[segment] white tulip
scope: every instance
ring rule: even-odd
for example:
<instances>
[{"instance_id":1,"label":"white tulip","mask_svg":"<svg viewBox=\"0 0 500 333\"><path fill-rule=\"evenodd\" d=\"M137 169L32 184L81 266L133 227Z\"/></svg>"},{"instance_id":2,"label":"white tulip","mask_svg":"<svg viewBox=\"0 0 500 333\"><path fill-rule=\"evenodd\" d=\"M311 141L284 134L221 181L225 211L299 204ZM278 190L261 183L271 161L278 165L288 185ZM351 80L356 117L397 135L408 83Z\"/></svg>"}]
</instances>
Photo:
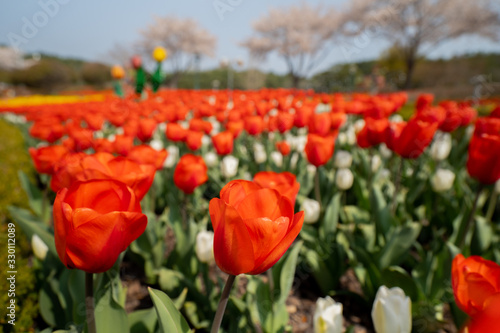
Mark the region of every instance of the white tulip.
<instances>
[{"instance_id":1,"label":"white tulip","mask_svg":"<svg viewBox=\"0 0 500 333\"><path fill-rule=\"evenodd\" d=\"M297 165L299 158L300 154L296 152L293 152L290 159L290 166L291 168L295 168Z\"/></svg>"},{"instance_id":2,"label":"white tulip","mask_svg":"<svg viewBox=\"0 0 500 333\"><path fill-rule=\"evenodd\" d=\"M381 286L376 295L371 314L376 333L410 333L412 325L411 306L411 299L405 295L404 291L400 288L396 287L389 289L385 286Z\"/></svg>"},{"instance_id":3,"label":"white tulip","mask_svg":"<svg viewBox=\"0 0 500 333\"><path fill-rule=\"evenodd\" d=\"M163 132L167 131L166 130L166 126L167 127L166 123L159 123L157 129L158 127L158 131Z\"/></svg>"},{"instance_id":4,"label":"white tulip","mask_svg":"<svg viewBox=\"0 0 500 333\"><path fill-rule=\"evenodd\" d=\"M373 172L377 171L380 167L382 163L382 161L379 155L373 155L372 159L371 160L371 168L372 172Z\"/></svg>"},{"instance_id":5,"label":"white tulip","mask_svg":"<svg viewBox=\"0 0 500 333\"><path fill-rule=\"evenodd\" d=\"M337 170L336 175L335 181L337 186L340 190L347 190L351 188L353 184L353 179L354 181L353 175L350 169L344 168Z\"/></svg>"},{"instance_id":6,"label":"white tulip","mask_svg":"<svg viewBox=\"0 0 500 333\"><path fill-rule=\"evenodd\" d=\"M353 126L348 126L345 132L347 137L347 142L349 145L353 145L357 143L357 139L356 132Z\"/></svg>"},{"instance_id":7,"label":"white tulip","mask_svg":"<svg viewBox=\"0 0 500 333\"><path fill-rule=\"evenodd\" d=\"M48 251L48 247L43 241L37 234L33 234L31 241L31 244L35 257L43 261L45 258Z\"/></svg>"},{"instance_id":8,"label":"white tulip","mask_svg":"<svg viewBox=\"0 0 500 333\"><path fill-rule=\"evenodd\" d=\"M308 164L306 167L307 173L310 174L315 174L317 169L314 165Z\"/></svg>"},{"instance_id":9,"label":"white tulip","mask_svg":"<svg viewBox=\"0 0 500 333\"><path fill-rule=\"evenodd\" d=\"M494 189L496 193L500 194L500 178L495 184L495 185Z\"/></svg>"},{"instance_id":10,"label":"white tulip","mask_svg":"<svg viewBox=\"0 0 500 333\"><path fill-rule=\"evenodd\" d=\"M258 143L255 143L253 149L254 147L254 158L257 163L264 163L267 159L267 155L265 149L263 145Z\"/></svg>"},{"instance_id":11,"label":"white tulip","mask_svg":"<svg viewBox=\"0 0 500 333\"><path fill-rule=\"evenodd\" d=\"M435 192L441 192L449 190L453 185L455 179L455 175L451 170L443 169L439 169L441 168L437 169L435 174L433 175L431 179L431 183L432 187Z\"/></svg>"},{"instance_id":12,"label":"white tulip","mask_svg":"<svg viewBox=\"0 0 500 333\"><path fill-rule=\"evenodd\" d=\"M316 308L313 319L314 331L316 333L341 333L343 330L343 314L342 316L343 307L341 303L337 303L329 296L323 298L319 298L316 303Z\"/></svg>"},{"instance_id":13,"label":"white tulip","mask_svg":"<svg viewBox=\"0 0 500 333\"><path fill-rule=\"evenodd\" d=\"M364 128L365 124L365 120L363 119L359 119L355 121L353 125L354 126L354 130L356 134L358 133Z\"/></svg>"},{"instance_id":14,"label":"white tulip","mask_svg":"<svg viewBox=\"0 0 500 333\"><path fill-rule=\"evenodd\" d=\"M238 167L239 161L236 157L229 155L223 158L220 165L221 171L222 176L226 178L230 178L235 176L238 170Z\"/></svg>"},{"instance_id":15,"label":"white tulip","mask_svg":"<svg viewBox=\"0 0 500 333\"><path fill-rule=\"evenodd\" d=\"M383 157L387 159L391 157L392 155L392 151L387 147L385 143L381 143L379 146L379 151L382 156Z\"/></svg>"},{"instance_id":16,"label":"white tulip","mask_svg":"<svg viewBox=\"0 0 500 333\"><path fill-rule=\"evenodd\" d=\"M160 140L155 139L150 142L150 146L155 150L159 151L163 149L164 146L162 141Z\"/></svg>"},{"instance_id":17,"label":"white tulip","mask_svg":"<svg viewBox=\"0 0 500 333\"><path fill-rule=\"evenodd\" d=\"M395 114L391 116L390 115L389 119L392 123L399 122L403 122L404 120L402 116L398 114Z\"/></svg>"},{"instance_id":18,"label":"white tulip","mask_svg":"<svg viewBox=\"0 0 500 333\"><path fill-rule=\"evenodd\" d=\"M449 155L452 147L452 139L450 133L442 133L439 135L437 135L435 140L432 144L430 148L430 154L433 159L437 161L441 161L446 159Z\"/></svg>"},{"instance_id":19,"label":"white tulip","mask_svg":"<svg viewBox=\"0 0 500 333\"><path fill-rule=\"evenodd\" d=\"M170 168L174 166L177 161L179 157L179 149L175 146L172 145L167 147L168 154L166 160L165 158L164 167L166 168Z\"/></svg>"},{"instance_id":20,"label":"white tulip","mask_svg":"<svg viewBox=\"0 0 500 333\"><path fill-rule=\"evenodd\" d=\"M212 152L208 152L203 156L206 165L208 166L206 167L213 167L217 165L218 163L218 157L216 153Z\"/></svg>"},{"instance_id":21,"label":"white tulip","mask_svg":"<svg viewBox=\"0 0 500 333\"><path fill-rule=\"evenodd\" d=\"M346 133L342 132L341 131L338 135L337 139L337 143L340 145L345 145L347 142L347 137Z\"/></svg>"},{"instance_id":22,"label":"white tulip","mask_svg":"<svg viewBox=\"0 0 500 333\"><path fill-rule=\"evenodd\" d=\"M200 262L206 263L210 263L214 260L213 247L213 243L214 233L210 231L202 231L197 234L196 238L196 242L195 249L196 255Z\"/></svg>"},{"instance_id":23,"label":"white tulip","mask_svg":"<svg viewBox=\"0 0 500 333\"><path fill-rule=\"evenodd\" d=\"M337 168L349 168L352 164L352 160L353 160L352 156L349 152L341 150L340 150L336 152L334 159L334 166Z\"/></svg>"},{"instance_id":24,"label":"white tulip","mask_svg":"<svg viewBox=\"0 0 500 333\"><path fill-rule=\"evenodd\" d=\"M202 146L205 147L206 147L212 144L212 141L210 137L206 135L203 135L202 138Z\"/></svg>"},{"instance_id":25,"label":"white tulip","mask_svg":"<svg viewBox=\"0 0 500 333\"><path fill-rule=\"evenodd\" d=\"M312 224L318 221L320 214L320 203L317 201L312 199L306 198L302 203L300 209L302 211L304 211L304 223Z\"/></svg>"},{"instance_id":26,"label":"white tulip","mask_svg":"<svg viewBox=\"0 0 500 333\"><path fill-rule=\"evenodd\" d=\"M271 160L274 162L277 167L282 167L283 161L283 156L281 153L277 151L272 151L270 155Z\"/></svg>"}]
</instances>

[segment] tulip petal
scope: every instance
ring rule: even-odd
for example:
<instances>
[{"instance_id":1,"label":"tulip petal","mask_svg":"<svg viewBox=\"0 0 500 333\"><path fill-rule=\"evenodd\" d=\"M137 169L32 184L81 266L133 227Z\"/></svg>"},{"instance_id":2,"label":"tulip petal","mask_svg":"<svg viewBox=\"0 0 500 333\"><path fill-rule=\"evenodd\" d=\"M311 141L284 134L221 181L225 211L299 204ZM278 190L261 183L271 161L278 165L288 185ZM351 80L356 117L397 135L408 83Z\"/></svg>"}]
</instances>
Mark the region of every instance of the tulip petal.
<instances>
[{"instance_id":1,"label":"tulip petal","mask_svg":"<svg viewBox=\"0 0 500 333\"><path fill-rule=\"evenodd\" d=\"M266 217L273 221L282 216L287 216L291 221L293 218L293 208L290 199L281 196L276 190L264 188L253 192L246 196L236 207L242 219L253 219Z\"/></svg>"},{"instance_id":2,"label":"tulip petal","mask_svg":"<svg viewBox=\"0 0 500 333\"><path fill-rule=\"evenodd\" d=\"M225 204L224 214L221 222L217 224L217 227L214 231L214 254L216 262L220 269L228 274L237 275L251 271L255 262L252 241L248 231L237 211L232 207Z\"/></svg>"},{"instance_id":3,"label":"tulip petal","mask_svg":"<svg viewBox=\"0 0 500 333\"><path fill-rule=\"evenodd\" d=\"M103 272L111 268L121 252L125 250L129 244L143 233L147 224L147 219L144 214L129 212L112 212L81 223L77 229L72 233L68 235L66 253L74 265L80 269L90 273L96 273ZM86 214L90 215L87 211L80 214Z\"/></svg>"},{"instance_id":4,"label":"tulip petal","mask_svg":"<svg viewBox=\"0 0 500 333\"><path fill-rule=\"evenodd\" d=\"M264 261L267 256L285 236L289 227L290 219L282 216L274 220L274 221L268 218L258 218L243 220L246 226L252 240L254 256L255 256L255 266L259 266Z\"/></svg>"},{"instance_id":5,"label":"tulip petal","mask_svg":"<svg viewBox=\"0 0 500 333\"><path fill-rule=\"evenodd\" d=\"M234 180L225 185L222 189L220 193L220 198L230 205L236 207L246 196L255 191L256 191L262 188L255 183L250 181L242 180Z\"/></svg>"},{"instance_id":6,"label":"tulip petal","mask_svg":"<svg viewBox=\"0 0 500 333\"><path fill-rule=\"evenodd\" d=\"M255 267L251 272L248 272L248 274L259 274L265 271L275 264L283 255L288 249L298 235L302 227L304 219L304 212L302 211L294 215L292 223L290 223L289 229L285 237L277 244L275 248L270 251L267 257L260 265Z\"/></svg>"}]
</instances>

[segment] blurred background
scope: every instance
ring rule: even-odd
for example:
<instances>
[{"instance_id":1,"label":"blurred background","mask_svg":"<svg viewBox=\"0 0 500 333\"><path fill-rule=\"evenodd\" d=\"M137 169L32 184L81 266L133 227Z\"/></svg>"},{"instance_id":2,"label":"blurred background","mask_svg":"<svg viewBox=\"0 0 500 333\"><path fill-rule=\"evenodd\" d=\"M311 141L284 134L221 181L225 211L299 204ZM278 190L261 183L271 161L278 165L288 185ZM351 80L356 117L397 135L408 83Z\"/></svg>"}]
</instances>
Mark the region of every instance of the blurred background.
<instances>
[{"instance_id":1,"label":"blurred background","mask_svg":"<svg viewBox=\"0 0 500 333\"><path fill-rule=\"evenodd\" d=\"M242 89L297 87L325 92L341 92L358 91L383 92L407 89L434 93L438 99L451 98L466 98L479 94L483 97L498 94L500 81L499 4L492 1L466 2L458 8L453 1L420 1L422 8L415 8L414 1L353 1L341 0L319 1L265 1L229 0L124 2L116 0L108 1L40 0L7 3L0 14L0 93L3 97L36 93L51 93L87 89L105 89L111 86L110 68L114 63L129 67L130 58L135 54L142 55L146 68L154 66L150 53L157 44L165 47L169 54L163 68L166 78L164 85L171 88ZM426 19L415 23L414 16L420 11Z\"/></svg>"}]
</instances>

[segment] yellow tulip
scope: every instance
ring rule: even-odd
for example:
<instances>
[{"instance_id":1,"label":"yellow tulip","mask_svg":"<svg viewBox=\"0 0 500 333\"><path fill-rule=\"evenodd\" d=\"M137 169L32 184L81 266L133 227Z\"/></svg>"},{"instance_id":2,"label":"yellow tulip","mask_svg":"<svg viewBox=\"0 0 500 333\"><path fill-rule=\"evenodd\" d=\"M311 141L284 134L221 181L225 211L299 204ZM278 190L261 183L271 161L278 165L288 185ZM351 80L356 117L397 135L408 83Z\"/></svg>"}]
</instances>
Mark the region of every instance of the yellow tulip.
<instances>
[{"instance_id":1,"label":"yellow tulip","mask_svg":"<svg viewBox=\"0 0 500 333\"><path fill-rule=\"evenodd\" d=\"M155 48L152 55L154 59L158 62L160 62L167 58L167 51L162 47L159 46Z\"/></svg>"}]
</instances>

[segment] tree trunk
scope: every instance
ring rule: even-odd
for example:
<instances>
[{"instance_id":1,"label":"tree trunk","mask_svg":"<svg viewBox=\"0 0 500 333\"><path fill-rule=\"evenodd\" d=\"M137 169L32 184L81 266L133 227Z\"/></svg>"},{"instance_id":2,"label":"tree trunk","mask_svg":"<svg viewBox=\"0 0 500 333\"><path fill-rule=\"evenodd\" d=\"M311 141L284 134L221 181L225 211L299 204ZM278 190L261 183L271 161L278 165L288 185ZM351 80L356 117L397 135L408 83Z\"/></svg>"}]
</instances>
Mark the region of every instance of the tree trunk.
<instances>
[{"instance_id":1,"label":"tree trunk","mask_svg":"<svg viewBox=\"0 0 500 333\"><path fill-rule=\"evenodd\" d=\"M408 90L409 89L411 88L412 80L413 75L416 62L415 57L412 53L405 59L406 65L406 76L404 85L404 89Z\"/></svg>"},{"instance_id":2,"label":"tree trunk","mask_svg":"<svg viewBox=\"0 0 500 333\"><path fill-rule=\"evenodd\" d=\"M298 89L300 84L301 78L298 76L294 74L291 74L292 82L292 88L297 89Z\"/></svg>"}]
</instances>

